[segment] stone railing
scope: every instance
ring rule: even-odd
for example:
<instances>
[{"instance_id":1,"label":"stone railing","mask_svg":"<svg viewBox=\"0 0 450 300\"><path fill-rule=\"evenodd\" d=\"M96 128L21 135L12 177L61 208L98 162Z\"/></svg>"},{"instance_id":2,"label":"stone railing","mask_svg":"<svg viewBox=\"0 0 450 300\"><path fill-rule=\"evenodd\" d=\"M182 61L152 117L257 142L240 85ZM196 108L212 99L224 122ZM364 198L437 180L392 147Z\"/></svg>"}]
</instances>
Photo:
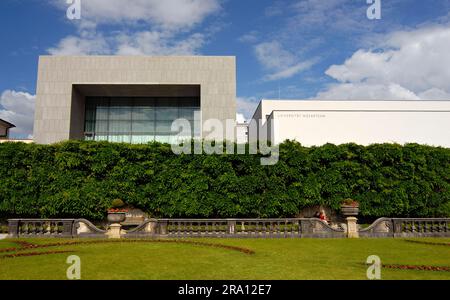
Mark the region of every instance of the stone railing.
<instances>
[{"instance_id":1,"label":"stone railing","mask_svg":"<svg viewBox=\"0 0 450 300\"><path fill-rule=\"evenodd\" d=\"M89 221L85 219L76 219L73 224L72 231L72 236L75 237L95 237L104 238L108 231L97 228L94 224Z\"/></svg>"},{"instance_id":2,"label":"stone railing","mask_svg":"<svg viewBox=\"0 0 450 300\"><path fill-rule=\"evenodd\" d=\"M394 237L393 232L392 219L388 218L380 218L376 220L368 227L360 230L358 232L359 237Z\"/></svg>"},{"instance_id":3,"label":"stone railing","mask_svg":"<svg viewBox=\"0 0 450 300\"><path fill-rule=\"evenodd\" d=\"M393 229L394 237L450 237L450 218L392 218L393 225Z\"/></svg>"},{"instance_id":4,"label":"stone railing","mask_svg":"<svg viewBox=\"0 0 450 300\"><path fill-rule=\"evenodd\" d=\"M100 229L86 219L9 219L9 237L94 237L105 238L109 237L116 238L170 238L205 237L265 238L326 238L363 237L450 237L450 218L380 218L367 228L356 230L352 229L356 224L353 219L347 221L345 229L340 226L331 226L319 219L313 218L288 218L284 219L148 219L134 229L126 231L122 229L120 224L111 224L108 230Z\"/></svg>"},{"instance_id":5,"label":"stone railing","mask_svg":"<svg viewBox=\"0 0 450 300\"><path fill-rule=\"evenodd\" d=\"M286 219L158 219L160 220L152 219L148 220L136 228L127 232L124 237L143 237L147 236L168 237L232 237L245 238L243 237L256 238L262 237L271 238L296 237L344 237L346 233L343 229L333 228L324 222L318 219L294 218Z\"/></svg>"},{"instance_id":6,"label":"stone railing","mask_svg":"<svg viewBox=\"0 0 450 300\"><path fill-rule=\"evenodd\" d=\"M72 237L73 226L75 219L8 219L9 233L9 237Z\"/></svg>"},{"instance_id":7,"label":"stone railing","mask_svg":"<svg viewBox=\"0 0 450 300\"><path fill-rule=\"evenodd\" d=\"M373 224L366 228L358 231L360 237L450 237L450 218L381 218L376 220Z\"/></svg>"}]
</instances>

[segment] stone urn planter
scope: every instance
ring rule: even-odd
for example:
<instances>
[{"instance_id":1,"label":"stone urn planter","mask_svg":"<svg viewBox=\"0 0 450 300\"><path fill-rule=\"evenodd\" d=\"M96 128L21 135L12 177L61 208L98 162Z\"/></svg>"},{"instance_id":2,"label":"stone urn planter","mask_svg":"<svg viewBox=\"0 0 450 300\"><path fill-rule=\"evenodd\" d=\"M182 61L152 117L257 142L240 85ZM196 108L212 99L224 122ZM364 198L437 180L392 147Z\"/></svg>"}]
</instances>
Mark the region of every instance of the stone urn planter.
<instances>
[{"instance_id":1,"label":"stone urn planter","mask_svg":"<svg viewBox=\"0 0 450 300\"><path fill-rule=\"evenodd\" d=\"M107 218L109 222L113 224L116 223L120 223L125 221L126 217L126 212L120 212L112 211L108 211L108 213Z\"/></svg>"},{"instance_id":2,"label":"stone urn planter","mask_svg":"<svg viewBox=\"0 0 450 300\"><path fill-rule=\"evenodd\" d=\"M345 199L341 205L341 212L344 217L357 216L359 212L359 204L358 202L351 199Z\"/></svg>"},{"instance_id":3,"label":"stone urn planter","mask_svg":"<svg viewBox=\"0 0 450 300\"><path fill-rule=\"evenodd\" d=\"M359 212L359 207L355 207L347 205L341 205L341 212L344 217L353 216L357 216Z\"/></svg>"},{"instance_id":4,"label":"stone urn planter","mask_svg":"<svg viewBox=\"0 0 450 300\"><path fill-rule=\"evenodd\" d=\"M345 199L341 204L341 211L342 215L346 218L347 224L347 237L350 238L358 238L359 234L357 224L357 220L356 216L358 215L359 211L359 204L357 201L350 199Z\"/></svg>"}]
</instances>

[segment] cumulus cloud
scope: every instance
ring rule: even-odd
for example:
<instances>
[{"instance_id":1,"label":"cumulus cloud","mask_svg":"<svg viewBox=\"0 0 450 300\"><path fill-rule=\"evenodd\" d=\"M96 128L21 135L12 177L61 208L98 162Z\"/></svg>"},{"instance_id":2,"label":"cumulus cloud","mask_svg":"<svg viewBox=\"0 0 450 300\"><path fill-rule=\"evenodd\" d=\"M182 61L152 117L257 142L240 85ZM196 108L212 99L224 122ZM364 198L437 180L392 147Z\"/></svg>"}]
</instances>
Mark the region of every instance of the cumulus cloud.
<instances>
[{"instance_id":1,"label":"cumulus cloud","mask_svg":"<svg viewBox=\"0 0 450 300\"><path fill-rule=\"evenodd\" d=\"M68 36L62 39L56 47L49 48L47 51L52 55L86 55L88 54L93 55L110 54L111 49L106 39L100 34L91 34L80 37L76 36Z\"/></svg>"},{"instance_id":2,"label":"cumulus cloud","mask_svg":"<svg viewBox=\"0 0 450 300\"><path fill-rule=\"evenodd\" d=\"M92 25L142 22L154 25L166 29L185 29L193 26L201 22L209 15L220 10L220 4L218 0L115 0L89 0L81 2L82 22L87 22ZM50 0L53 4L62 9L67 9L66 1L56 0Z\"/></svg>"},{"instance_id":3,"label":"cumulus cloud","mask_svg":"<svg viewBox=\"0 0 450 300\"><path fill-rule=\"evenodd\" d=\"M238 114L240 114L246 119L250 119L255 111L258 105L258 99L254 97L237 97L237 110Z\"/></svg>"},{"instance_id":4,"label":"cumulus cloud","mask_svg":"<svg viewBox=\"0 0 450 300\"><path fill-rule=\"evenodd\" d=\"M237 113L236 116L236 122L239 123L245 123L246 121L246 119L244 115L240 113Z\"/></svg>"},{"instance_id":5,"label":"cumulus cloud","mask_svg":"<svg viewBox=\"0 0 450 300\"><path fill-rule=\"evenodd\" d=\"M81 2L81 21L73 22L77 27L79 35L71 35L61 39L57 45L46 50L53 55L165 55L187 55L196 54L210 36L217 30L217 26L211 28L204 33L192 32L194 27L205 20L209 16L219 11L221 7L219 0L167 0L163 1L155 0L90 0ZM65 10L68 6L63 2L55 0L50 0L58 7Z\"/></svg>"},{"instance_id":6,"label":"cumulus cloud","mask_svg":"<svg viewBox=\"0 0 450 300\"><path fill-rule=\"evenodd\" d=\"M140 32L130 36L124 34L118 37L116 54L123 55L188 55L197 53L198 49L202 47L205 41L205 36L199 33L195 33L182 40L173 40L170 35L158 32L152 32L149 31L145 32Z\"/></svg>"},{"instance_id":7,"label":"cumulus cloud","mask_svg":"<svg viewBox=\"0 0 450 300\"><path fill-rule=\"evenodd\" d=\"M293 53L283 48L279 42L274 41L257 44L254 49L257 58L264 68L270 72L270 73L263 78L264 81L271 81L289 78L311 67L317 62L316 58L304 61L300 61Z\"/></svg>"},{"instance_id":8,"label":"cumulus cloud","mask_svg":"<svg viewBox=\"0 0 450 300\"><path fill-rule=\"evenodd\" d=\"M421 100L418 96L411 91L397 84L377 84L355 83L344 83L342 84L336 84L329 86L327 90L318 93L315 98L319 99L330 100L334 99L339 100L346 100L351 99L358 100L358 99L365 100L374 99L387 100Z\"/></svg>"},{"instance_id":9,"label":"cumulus cloud","mask_svg":"<svg viewBox=\"0 0 450 300\"><path fill-rule=\"evenodd\" d=\"M106 37L102 34L89 34L81 37L73 36L69 36L61 40L57 46L47 50L51 55L188 55L197 54L199 50L204 44L206 38L204 34L196 33L190 35L183 39L176 39L173 34L169 32L149 31L142 31L133 33L122 33L111 35Z\"/></svg>"},{"instance_id":10,"label":"cumulus cloud","mask_svg":"<svg viewBox=\"0 0 450 300\"><path fill-rule=\"evenodd\" d=\"M0 118L5 120L16 125L16 128L11 129L11 135L21 138L31 138L33 129L34 112L35 96L25 92L19 92L11 90L5 90L0 97Z\"/></svg>"},{"instance_id":11,"label":"cumulus cloud","mask_svg":"<svg viewBox=\"0 0 450 300\"><path fill-rule=\"evenodd\" d=\"M326 74L339 82L330 86L326 90L319 93L315 98L336 99L407 99L411 100L426 99L450 99L450 69L443 66L450 66L450 25L434 25L407 31L397 31L389 34L379 41L379 46L375 49L361 49L357 51L341 65L333 65L327 69Z\"/></svg>"},{"instance_id":12,"label":"cumulus cloud","mask_svg":"<svg viewBox=\"0 0 450 300\"><path fill-rule=\"evenodd\" d=\"M259 44L255 46L255 51L257 58L263 66L269 69L279 69L286 68L290 66L295 63L296 59L294 55L286 50L283 49L279 42L275 41L270 42L266 42Z\"/></svg>"},{"instance_id":13,"label":"cumulus cloud","mask_svg":"<svg viewBox=\"0 0 450 300\"><path fill-rule=\"evenodd\" d=\"M268 81L278 80L292 77L296 74L306 70L312 67L317 61L317 59L313 59L298 63L292 66L282 70L265 76L264 79Z\"/></svg>"},{"instance_id":14,"label":"cumulus cloud","mask_svg":"<svg viewBox=\"0 0 450 300\"><path fill-rule=\"evenodd\" d=\"M366 16L366 11L367 7L363 0L363 5L352 0L329 0L325 1L321 0L301 0L296 2L292 5L292 9L295 13L293 17L290 20L291 26L308 27L332 27L335 29L350 31L361 30L361 27L370 25L370 22L360 22L363 21L367 21ZM386 9L386 4L382 9Z\"/></svg>"}]
</instances>

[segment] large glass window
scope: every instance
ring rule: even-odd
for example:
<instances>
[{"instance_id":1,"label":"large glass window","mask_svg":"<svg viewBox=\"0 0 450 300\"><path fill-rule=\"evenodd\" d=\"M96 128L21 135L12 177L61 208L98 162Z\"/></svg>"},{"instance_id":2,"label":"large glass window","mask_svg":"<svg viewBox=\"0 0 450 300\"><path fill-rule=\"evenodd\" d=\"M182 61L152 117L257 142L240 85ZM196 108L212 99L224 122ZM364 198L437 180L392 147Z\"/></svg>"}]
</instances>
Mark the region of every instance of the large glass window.
<instances>
[{"instance_id":1,"label":"large glass window","mask_svg":"<svg viewBox=\"0 0 450 300\"><path fill-rule=\"evenodd\" d=\"M152 141L156 141L170 143L176 141L175 136L179 133L170 131L173 122L178 119L185 119L189 121L191 128L191 136L185 136L187 138L200 136L200 99L197 97L155 97L151 98L141 97L86 97L86 103L85 126L85 139L90 140L135 143L146 143Z\"/></svg>"}]
</instances>

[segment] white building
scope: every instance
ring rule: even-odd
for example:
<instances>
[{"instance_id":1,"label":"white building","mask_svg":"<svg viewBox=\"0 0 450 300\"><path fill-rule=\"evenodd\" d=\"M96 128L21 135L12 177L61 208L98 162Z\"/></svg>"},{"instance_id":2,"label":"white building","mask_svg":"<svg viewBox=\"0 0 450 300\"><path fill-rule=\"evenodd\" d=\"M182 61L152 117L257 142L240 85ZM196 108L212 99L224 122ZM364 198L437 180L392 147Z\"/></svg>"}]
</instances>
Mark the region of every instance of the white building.
<instances>
[{"instance_id":1,"label":"white building","mask_svg":"<svg viewBox=\"0 0 450 300\"><path fill-rule=\"evenodd\" d=\"M450 147L450 101L395 101L391 100L381 101L357 101L337 100L333 101L317 100L261 100L252 118L252 123L256 120L261 120L263 126L250 125L249 140L256 141L258 133L263 140L270 133L268 139L275 143L280 143L288 139L299 141L303 146L321 145L328 143L339 144L351 142L364 145L376 143L415 143L439 146Z\"/></svg>"},{"instance_id":2,"label":"white building","mask_svg":"<svg viewBox=\"0 0 450 300\"><path fill-rule=\"evenodd\" d=\"M236 125L236 143L241 144L249 143L248 142L248 129L249 131L248 123L239 123L239 121Z\"/></svg>"},{"instance_id":3,"label":"white building","mask_svg":"<svg viewBox=\"0 0 450 300\"><path fill-rule=\"evenodd\" d=\"M9 130L12 128L17 127L11 123L8 122L4 120L0 119L0 140L4 140L9 138Z\"/></svg>"}]
</instances>

